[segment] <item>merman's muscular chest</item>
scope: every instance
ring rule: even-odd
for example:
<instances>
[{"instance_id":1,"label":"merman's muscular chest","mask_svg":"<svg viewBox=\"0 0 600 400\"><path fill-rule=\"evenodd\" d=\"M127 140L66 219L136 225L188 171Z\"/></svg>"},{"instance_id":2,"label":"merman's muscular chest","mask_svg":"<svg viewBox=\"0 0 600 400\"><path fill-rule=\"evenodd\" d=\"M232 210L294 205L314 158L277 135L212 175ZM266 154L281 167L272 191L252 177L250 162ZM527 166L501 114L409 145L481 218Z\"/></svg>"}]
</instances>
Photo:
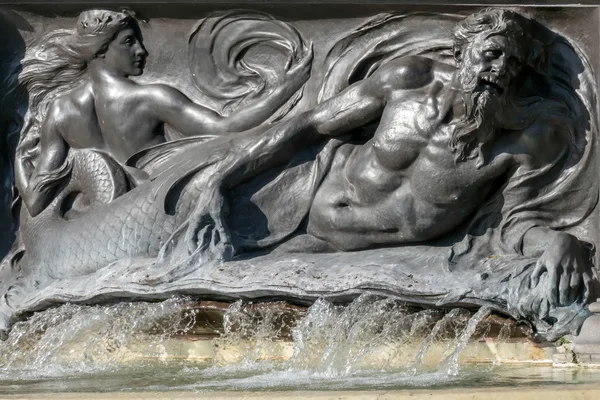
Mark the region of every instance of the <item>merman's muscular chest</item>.
<instances>
[{"instance_id":1,"label":"merman's muscular chest","mask_svg":"<svg viewBox=\"0 0 600 400\"><path fill-rule=\"evenodd\" d=\"M359 188L364 194L357 193L357 200L393 196L395 192L406 193L408 189L415 198L433 205L447 206L465 204L475 197L484 196L497 182L497 178L503 174L511 163L511 157L507 154L495 154L493 139L481 148L483 165L478 166L479 157L456 162L456 155L451 149L449 144L455 128L455 122L441 114L437 98L424 96L418 99L414 96L409 99L400 99L396 102L388 103L374 137L364 145L356 148L348 158L345 170L346 178L353 188ZM372 196L376 192L380 196Z\"/></svg>"}]
</instances>

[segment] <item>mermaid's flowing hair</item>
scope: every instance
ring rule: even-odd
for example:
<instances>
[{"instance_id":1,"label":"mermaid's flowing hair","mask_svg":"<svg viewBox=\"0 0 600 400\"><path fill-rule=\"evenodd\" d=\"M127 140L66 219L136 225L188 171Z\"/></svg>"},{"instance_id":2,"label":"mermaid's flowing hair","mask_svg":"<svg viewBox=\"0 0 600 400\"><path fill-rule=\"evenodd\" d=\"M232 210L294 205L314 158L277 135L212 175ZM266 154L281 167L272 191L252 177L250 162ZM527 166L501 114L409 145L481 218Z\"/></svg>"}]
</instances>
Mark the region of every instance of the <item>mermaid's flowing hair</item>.
<instances>
[{"instance_id":1,"label":"mermaid's flowing hair","mask_svg":"<svg viewBox=\"0 0 600 400\"><path fill-rule=\"evenodd\" d=\"M39 145L42 123L52 102L60 95L68 92L81 83L86 73L88 63L104 52L118 33L127 28L139 29L134 15L128 11L119 12L104 10L91 10L80 13L75 29L59 29L46 34L34 45L28 49L21 63L21 71L19 75L19 83L28 94L28 107L24 117L19 143L17 147L17 161L22 163L21 167L28 171L27 176L31 174L40 151Z\"/></svg>"}]
</instances>

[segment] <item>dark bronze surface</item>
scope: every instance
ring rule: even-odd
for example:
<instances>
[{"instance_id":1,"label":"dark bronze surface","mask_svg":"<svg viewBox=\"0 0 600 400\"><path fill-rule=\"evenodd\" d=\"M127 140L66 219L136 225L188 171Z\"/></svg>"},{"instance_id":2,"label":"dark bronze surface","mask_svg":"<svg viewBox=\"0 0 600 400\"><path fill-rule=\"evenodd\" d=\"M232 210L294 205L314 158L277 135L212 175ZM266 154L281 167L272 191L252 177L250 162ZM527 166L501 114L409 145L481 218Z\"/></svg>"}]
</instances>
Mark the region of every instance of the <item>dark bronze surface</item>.
<instances>
[{"instance_id":1,"label":"dark bronze surface","mask_svg":"<svg viewBox=\"0 0 600 400\"><path fill-rule=\"evenodd\" d=\"M303 304L321 296L344 302L362 293L374 293L428 306L487 306L533 325L538 338L551 339L576 331L588 314L586 305L596 297L595 244L598 238L597 83L594 71L598 58L598 9L482 9L412 6L367 1L345 9L338 4L304 6L265 2L255 10L214 10L214 5L196 4L166 9L146 3L139 12L61 7L47 3L39 10L22 5L1 11L10 45L3 47L2 119L5 165L14 165L14 213L20 213L18 236L0 269L0 327L6 332L18 314L66 301L95 302L111 299L160 299L179 292L217 300L283 298ZM14 221L7 215L1 219L10 235ZM7 188L12 182L12 170L6 176Z\"/></svg>"}]
</instances>

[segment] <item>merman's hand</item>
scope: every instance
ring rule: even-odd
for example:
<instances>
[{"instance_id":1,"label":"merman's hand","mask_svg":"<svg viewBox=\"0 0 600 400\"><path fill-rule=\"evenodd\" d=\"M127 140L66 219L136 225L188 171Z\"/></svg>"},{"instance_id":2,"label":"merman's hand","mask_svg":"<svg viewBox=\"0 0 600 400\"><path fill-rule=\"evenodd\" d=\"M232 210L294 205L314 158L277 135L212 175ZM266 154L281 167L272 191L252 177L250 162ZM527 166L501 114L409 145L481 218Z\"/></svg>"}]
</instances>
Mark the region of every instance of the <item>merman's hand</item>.
<instances>
[{"instance_id":1,"label":"merman's hand","mask_svg":"<svg viewBox=\"0 0 600 400\"><path fill-rule=\"evenodd\" d=\"M592 294L592 282L594 278L593 266L587 256L586 251L582 244L575 236L562 232L556 232L538 261L531 277L531 287L536 287L542 274L547 272L547 301L551 307L568 306L575 302L590 303Z\"/></svg>"}]
</instances>

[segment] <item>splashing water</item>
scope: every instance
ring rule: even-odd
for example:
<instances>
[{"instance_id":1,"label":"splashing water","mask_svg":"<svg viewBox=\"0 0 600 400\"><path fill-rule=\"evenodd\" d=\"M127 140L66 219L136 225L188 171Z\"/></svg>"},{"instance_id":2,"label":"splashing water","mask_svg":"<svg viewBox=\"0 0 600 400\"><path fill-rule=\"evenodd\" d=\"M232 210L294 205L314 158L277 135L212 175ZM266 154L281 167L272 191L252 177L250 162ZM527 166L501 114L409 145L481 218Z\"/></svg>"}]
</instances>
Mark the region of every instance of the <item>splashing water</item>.
<instances>
[{"instance_id":1,"label":"splashing water","mask_svg":"<svg viewBox=\"0 0 600 400\"><path fill-rule=\"evenodd\" d=\"M29 320L15 324L8 340L0 344L0 380L64 376L76 373L88 373L116 370L123 357L121 350L146 338L152 337L151 346L156 347L167 337L178 331L184 331L194 324L193 315L180 313L186 299L174 298L160 303L123 303L107 306L84 306L68 304L39 313L35 313ZM151 347L146 349L150 354L155 349Z\"/></svg>"},{"instance_id":2,"label":"splashing water","mask_svg":"<svg viewBox=\"0 0 600 400\"><path fill-rule=\"evenodd\" d=\"M230 306L225 316L225 332L219 340L223 347L233 343L245 343L236 348L237 362L227 364L217 361L213 366L200 373L209 380L219 376L238 374L238 378L226 380L229 387L248 388L262 388L266 387L291 388L310 384L311 388L383 387L409 381L411 385L432 385L454 381L459 374L459 356L472 336L477 334L477 329L490 310L482 309L473 316L467 310L457 309L446 312L439 310L415 310L393 299L364 295L346 306L336 305L322 299L318 300L292 325L291 334L293 350L286 361L275 363L267 355L277 353L272 348L288 326L272 323L279 318L272 310L258 320L254 314L247 311L241 301ZM194 387L212 387L213 383L192 385ZM437 351L429 351L435 346Z\"/></svg>"},{"instance_id":3,"label":"splashing water","mask_svg":"<svg viewBox=\"0 0 600 400\"><path fill-rule=\"evenodd\" d=\"M307 310L287 312L271 307L257 308L239 301L230 305L223 316L222 333L212 341L213 355L209 365L174 360L165 356L165 347L174 336L187 333L196 325L196 313L188 307L193 302L187 298L174 298L158 303L123 303L101 306L66 305L35 314L26 321L15 324L8 341L0 343L0 390L21 385L46 391L53 379L62 379L62 386L52 386L53 391L73 389L74 382L79 382L77 389L100 385L103 390L125 387L194 389L295 389L309 386L314 389L387 387L447 385L473 375L459 367L459 356L471 338L482 334L482 322L491 310L483 308L472 316L470 312L460 309L446 311L415 309L393 299L364 295L346 306L336 305L324 300L318 300Z\"/></svg>"},{"instance_id":4,"label":"splashing water","mask_svg":"<svg viewBox=\"0 0 600 400\"><path fill-rule=\"evenodd\" d=\"M452 375L454 376L458 375L459 370L458 357L460 353L466 346L469 340L482 320L491 313L490 308L482 307L477 311L469 321L467 325L458 338L454 349L450 357L443 361L443 365L448 375Z\"/></svg>"}]
</instances>

